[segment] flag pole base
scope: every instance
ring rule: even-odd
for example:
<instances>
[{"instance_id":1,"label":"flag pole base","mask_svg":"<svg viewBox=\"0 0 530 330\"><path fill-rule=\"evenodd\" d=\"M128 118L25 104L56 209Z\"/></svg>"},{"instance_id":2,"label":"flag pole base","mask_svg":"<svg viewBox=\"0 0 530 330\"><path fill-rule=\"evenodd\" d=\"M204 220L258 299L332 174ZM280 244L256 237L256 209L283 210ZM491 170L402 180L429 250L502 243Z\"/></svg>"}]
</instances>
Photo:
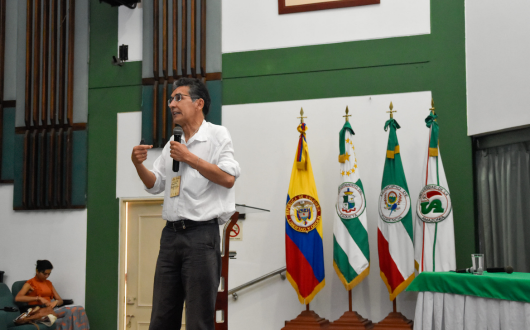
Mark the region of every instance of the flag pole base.
<instances>
[{"instance_id":1,"label":"flag pole base","mask_svg":"<svg viewBox=\"0 0 530 330\"><path fill-rule=\"evenodd\" d=\"M329 330L365 330L374 328L374 324L369 320L364 318L355 311L347 311L338 319L334 322L330 323Z\"/></svg>"},{"instance_id":2,"label":"flag pole base","mask_svg":"<svg viewBox=\"0 0 530 330\"><path fill-rule=\"evenodd\" d=\"M294 319L290 321L285 321L285 327L282 328L282 330L307 330L328 329L329 325L329 320L322 318L312 310L304 310Z\"/></svg>"},{"instance_id":3,"label":"flag pole base","mask_svg":"<svg viewBox=\"0 0 530 330\"><path fill-rule=\"evenodd\" d=\"M386 318L379 322L375 324L373 330L394 329L408 329L413 330L413 321L408 319L402 314L398 312L390 312Z\"/></svg>"}]
</instances>

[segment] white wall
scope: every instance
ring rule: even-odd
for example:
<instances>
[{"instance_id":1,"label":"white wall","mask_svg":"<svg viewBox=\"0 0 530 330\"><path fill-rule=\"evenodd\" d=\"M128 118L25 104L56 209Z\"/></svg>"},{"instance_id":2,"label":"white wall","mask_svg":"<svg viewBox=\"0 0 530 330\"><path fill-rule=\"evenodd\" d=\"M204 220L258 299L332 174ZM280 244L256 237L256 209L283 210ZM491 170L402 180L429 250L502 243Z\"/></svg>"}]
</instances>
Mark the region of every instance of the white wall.
<instances>
[{"instance_id":1,"label":"white wall","mask_svg":"<svg viewBox=\"0 0 530 330\"><path fill-rule=\"evenodd\" d=\"M0 252L0 270L5 271L4 282L10 287L16 281L27 280L35 276L35 265L37 259L47 259L55 266L49 279L54 285L61 297L73 299L76 304L84 305L85 301L87 213L86 209L71 211L13 211L13 184L2 184L0 188Z\"/></svg>"},{"instance_id":2,"label":"white wall","mask_svg":"<svg viewBox=\"0 0 530 330\"><path fill-rule=\"evenodd\" d=\"M377 248L377 201L381 186L388 134L384 129L389 103L393 102L397 120L402 128L398 130L401 154L411 196L417 196L421 187L421 163L428 133L424 120L429 112L431 92L412 93L253 104L223 106L223 125L229 129L233 139L236 159L240 162L242 173L235 186L237 202L269 209L271 214L250 214L244 224L244 241L231 243L231 250L237 250L237 259L230 261L230 289L285 265L285 220L284 216L285 200L299 135L297 130L299 111L302 106L307 116L306 122L308 126L307 139L321 206L323 211L324 249L326 285L311 303L311 307L321 316L333 321L340 317L348 308L347 293L333 269L332 243L334 207L339 180L337 159L339 153L338 134L344 122L344 111L347 104L352 115L351 122L355 135L354 145L367 200L371 269L369 277L353 290L353 307L363 316L379 323L392 309L387 290L380 277ZM230 300L230 314L229 325L231 329L280 329L284 321L295 318L303 308L289 282L275 278L240 293L237 301ZM405 292L398 296L398 309L409 318L413 318L417 294Z\"/></svg>"},{"instance_id":3,"label":"white wall","mask_svg":"<svg viewBox=\"0 0 530 330\"><path fill-rule=\"evenodd\" d=\"M248 0L231 0L222 2L222 53L228 53L257 50L283 48L298 46L325 44L360 40L377 39L430 33L430 1L420 0L381 0L381 4L299 13L278 15L278 1Z\"/></svg>"},{"instance_id":4,"label":"white wall","mask_svg":"<svg viewBox=\"0 0 530 330\"><path fill-rule=\"evenodd\" d=\"M142 122L141 112L118 113L117 155L116 188L116 198L127 198L146 197L150 198L155 196L145 191L144 186L137 174L136 170L131 160L131 155L133 147L139 144L141 140L141 120ZM153 163L160 154L162 149L148 149L148 157L144 164L147 168L152 168ZM162 193L156 196L164 196Z\"/></svg>"},{"instance_id":5,"label":"white wall","mask_svg":"<svg viewBox=\"0 0 530 330\"><path fill-rule=\"evenodd\" d=\"M120 6L118 9L118 48L116 51L116 58L119 54L119 46L123 44L128 45L128 61L142 61L142 42L143 14L142 3L140 2L135 9L130 9L125 6Z\"/></svg>"},{"instance_id":6,"label":"white wall","mask_svg":"<svg viewBox=\"0 0 530 330\"><path fill-rule=\"evenodd\" d=\"M518 0L500 3L494 0L466 0L466 46L468 135L472 135L488 133L526 125L530 125L530 111L528 111L528 92L530 88L530 64L528 60L530 31L530 22L527 17L530 10L530 2L523 0Z\"/></svg>"}]
</instances>

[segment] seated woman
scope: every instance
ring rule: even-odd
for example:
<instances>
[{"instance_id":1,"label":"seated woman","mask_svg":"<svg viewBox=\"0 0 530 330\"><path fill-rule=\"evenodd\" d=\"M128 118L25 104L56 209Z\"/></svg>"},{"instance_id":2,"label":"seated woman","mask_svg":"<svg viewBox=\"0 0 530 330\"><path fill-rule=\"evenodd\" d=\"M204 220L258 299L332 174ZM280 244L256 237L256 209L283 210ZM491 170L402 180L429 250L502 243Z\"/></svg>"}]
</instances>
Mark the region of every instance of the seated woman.
<instances>
[{"instance_id":1,"label":"seated woman","mask_svg":"<svg viewBox=\"0 0 530 330\"><path fill-rule=\"evenodd\" d=\"M56 330L85 330L89 329L89 323L84 308L79 306L63 307L56 308L62 305L63 301L52 284L48 279L54 266L47 260L38 260L36 267L36 276L25 283L15 298L15 302L25 302L29 305L44 305L53 308L58 317L56 321Z\"/></svg>"}]
</instances>

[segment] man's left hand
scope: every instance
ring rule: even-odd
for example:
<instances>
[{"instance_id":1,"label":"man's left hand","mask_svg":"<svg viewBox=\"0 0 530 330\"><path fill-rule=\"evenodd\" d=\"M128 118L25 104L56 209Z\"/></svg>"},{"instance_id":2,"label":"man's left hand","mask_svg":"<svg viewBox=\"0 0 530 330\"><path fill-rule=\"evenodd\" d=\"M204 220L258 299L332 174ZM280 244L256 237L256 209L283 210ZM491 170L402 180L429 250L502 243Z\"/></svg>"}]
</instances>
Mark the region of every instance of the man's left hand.
<instances>
[{"instance_id":1,"label":"man's left hand","mask_svg":"<svg viewBox=\"0 0 530 330\"><path fill-rule=\"evenodd\" d=\"M174 141L170 141L170 157L177 161L181 161L186 162L187 159L190 159L191 153L187 148L186 146L180 143Z\"/></svg>"}]
</instances>

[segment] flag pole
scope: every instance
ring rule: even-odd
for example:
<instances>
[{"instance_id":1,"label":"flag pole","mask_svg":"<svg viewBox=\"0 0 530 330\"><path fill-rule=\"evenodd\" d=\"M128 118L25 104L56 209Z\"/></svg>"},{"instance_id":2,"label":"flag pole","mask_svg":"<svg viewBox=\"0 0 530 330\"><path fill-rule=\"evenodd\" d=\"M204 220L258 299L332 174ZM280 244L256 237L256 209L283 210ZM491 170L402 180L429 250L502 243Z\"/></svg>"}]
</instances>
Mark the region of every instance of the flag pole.
<instances>
[{"instance_id":1,"label":"flag pole","mask_svg":"<svg viewBox=\"0 0 530 330\"><path fill-rule=\"evenodd\" d=\"M396 302L397 298L398 297L394 298L393 303L393 312L396 313L397 311L397 304Z\"/></svg>"},{"instance_id":2,"label":"flag pole","mask_svg":"<svg viewBox=\"0 0 530 330\"><path fill-rule=\"evenodd\" d=\"M391 101L389 107L390 111L387 111L387 113L390 113L390 119L393 119L393 113L398 112L393 110L393 105Z\"/></svg>"},{"instance_id":3,"label":"flag pole","mask_svg":"<svg viewBox=\"0 0 530 330\"><path fill-rule=\"evenodd\" d=\"M352 289L348 290L349 304L349 312L352 312L352 290L350 290Z\"/></svg>"},{"instance_id":4,"label":"flag pole","mask_svg":"<svg viewBox=\"0 0 530 330\"><path fill-rule=\"evenodd\" d=\"M349 114L349 110L347 105L345 112L347 114L342 117L345 117L345 121L348 122L349 122L349 118L348 117L352 116L350 115Z\"/></svg>"},{"instance_id":5,"label":"flag pole","mask_svg":"<svg viewBox=\"0 0 530 330\"><path fill-rule=\"evenodd\" d=\"M435 110L434 101L435 100L431 99L431 108L429 110L433 113L431 114L435 115Z\"/></svg>"},{"instance_id":6,"label":"flag pole","mask_svg":"<svg viewBox=\"0 0 530 330\"><path fill-rule=\"evenodd\" d=\"M300 113L300 117L296 117L299 118L300 118L300 123L303 124L304 122L304 118L308 118L303 116L304 114L303 108L301 108Z\"/></svg>"},{"instance_id":7,"label":"flag pole","mask_svg":"<svg viewBox=\"0 0 530 330\"><path fill-rule=\"evenodd\" d=\"M306 311L309 311L309 307L310 309L309 304L310 303L306 304Z\"/></svg>"}]
</instances>

